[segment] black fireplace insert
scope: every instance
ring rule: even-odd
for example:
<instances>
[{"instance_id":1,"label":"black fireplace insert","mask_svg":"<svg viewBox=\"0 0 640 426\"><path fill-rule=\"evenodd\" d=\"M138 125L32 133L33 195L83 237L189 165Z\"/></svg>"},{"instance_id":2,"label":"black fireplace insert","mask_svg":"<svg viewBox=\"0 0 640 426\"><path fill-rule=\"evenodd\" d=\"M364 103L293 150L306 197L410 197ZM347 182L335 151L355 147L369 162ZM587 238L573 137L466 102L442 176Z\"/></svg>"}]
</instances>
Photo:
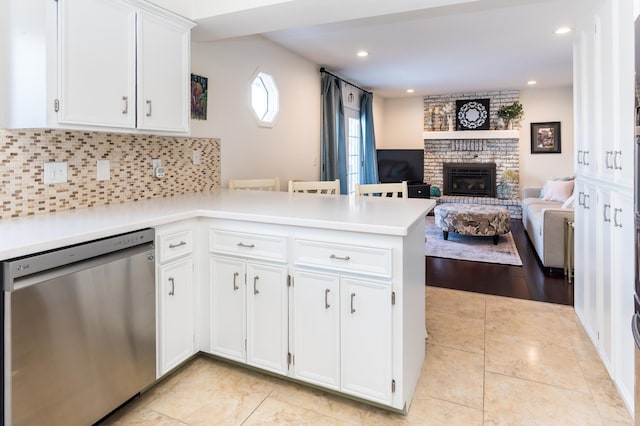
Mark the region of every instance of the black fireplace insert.
<instances>
[{"instance_id":1,"label":"black fireplace insert","mask_svg":"<svg viewBox=\"0 0 640 426\"><path fill-rule=\"evenodd\" d=\"M443 191L444 195L468 196L485 197L496 197L496 163L443 163Z\"/></svg>"}]
</instances>

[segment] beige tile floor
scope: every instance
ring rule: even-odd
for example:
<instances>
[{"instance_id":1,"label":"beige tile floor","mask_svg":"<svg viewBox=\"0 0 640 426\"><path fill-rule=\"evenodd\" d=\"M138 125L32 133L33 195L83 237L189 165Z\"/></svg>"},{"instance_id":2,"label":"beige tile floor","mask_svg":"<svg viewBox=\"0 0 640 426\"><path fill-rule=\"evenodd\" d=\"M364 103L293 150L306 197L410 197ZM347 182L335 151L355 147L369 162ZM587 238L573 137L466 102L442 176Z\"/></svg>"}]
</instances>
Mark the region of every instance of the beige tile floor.
<instances>
[{"instance_id":1,"label":"beige tile floor","mask_svg":"<svg viewBox=\"0 0 640 426\"><path fill-rule=\"evenodd\" d=\"M206 357L196 358L176 373L124 407L106 420L106 424L129 425L257 425L261 424L320 425L384 425L388 424L447 425L633 425L632 420L600 360L578 321L572 307L427 287L426 316L430 336L426 346L426 359L409 414L403 416Z\"/></svg>"}]
</instances>

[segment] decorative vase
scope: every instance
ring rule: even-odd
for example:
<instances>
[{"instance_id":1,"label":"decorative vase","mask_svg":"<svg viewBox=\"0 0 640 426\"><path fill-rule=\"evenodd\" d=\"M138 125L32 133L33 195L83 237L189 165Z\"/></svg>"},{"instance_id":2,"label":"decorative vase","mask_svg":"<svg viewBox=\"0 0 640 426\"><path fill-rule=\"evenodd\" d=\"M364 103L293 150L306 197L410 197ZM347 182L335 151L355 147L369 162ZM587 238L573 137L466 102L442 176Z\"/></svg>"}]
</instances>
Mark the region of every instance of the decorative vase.
<instances>
[{"instance_id":1,"label":"decorative vase","mask_svg":"<svg viewBox=\"0 0 640 426\"><path fill-rule=\"evenodd\" d=\"M454 121L453 117L450 117L448 123L448 129L449 131L453 131L455 130Z\"/></svg>"},{"instance_id":2,"label":"decorative vase","mask_svg":"<svg viewBox=\"0 0 640 426\"><path fill-rule=\"evenodd\" d=\"M506 125L507 130L513 130L513 120L508 119Z\"/></svg>"}]
</instances>

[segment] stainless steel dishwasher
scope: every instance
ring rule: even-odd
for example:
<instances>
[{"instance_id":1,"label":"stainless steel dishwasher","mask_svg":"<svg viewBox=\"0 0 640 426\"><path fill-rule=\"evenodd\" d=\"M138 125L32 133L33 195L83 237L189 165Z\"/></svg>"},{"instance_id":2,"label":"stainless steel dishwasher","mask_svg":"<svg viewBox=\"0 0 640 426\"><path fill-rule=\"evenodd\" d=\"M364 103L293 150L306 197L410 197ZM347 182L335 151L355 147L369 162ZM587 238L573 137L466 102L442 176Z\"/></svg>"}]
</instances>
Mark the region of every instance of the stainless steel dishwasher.
<instances>
[{"instance_id":1,"label":"stainless steel dishwasher","mask_svg":"<svg viewBox=\"0 0 640 426\"><path fill-rule=\"evenodd\" d=\"M85 425L94 423L153 382L156 377L156 355L154 229L147 229L3 262L2 263L3 306L4 390L3 408L5 425Z\"/></svg>"}]
</instances>

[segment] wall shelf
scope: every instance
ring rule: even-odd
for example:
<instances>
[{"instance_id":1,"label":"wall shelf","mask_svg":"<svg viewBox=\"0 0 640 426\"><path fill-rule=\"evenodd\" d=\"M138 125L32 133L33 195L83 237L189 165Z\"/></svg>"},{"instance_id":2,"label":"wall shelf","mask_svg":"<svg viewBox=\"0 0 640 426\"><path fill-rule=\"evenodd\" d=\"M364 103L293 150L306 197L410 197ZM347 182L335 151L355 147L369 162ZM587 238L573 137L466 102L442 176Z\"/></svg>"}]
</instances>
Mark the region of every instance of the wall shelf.
<instances>
[{"instance_id":1,"label":"wall shelf","mask_svg":"<svg viewBox=\"0 0 640 426\"><path fill-rule=\"evenodd\" d=\"M474 131L470 130L468 131L428 131L423 133L423 138L426 140L443 140L480 139L519 139L519 130L480 130Z\"/></svg>"}]
</instances>

